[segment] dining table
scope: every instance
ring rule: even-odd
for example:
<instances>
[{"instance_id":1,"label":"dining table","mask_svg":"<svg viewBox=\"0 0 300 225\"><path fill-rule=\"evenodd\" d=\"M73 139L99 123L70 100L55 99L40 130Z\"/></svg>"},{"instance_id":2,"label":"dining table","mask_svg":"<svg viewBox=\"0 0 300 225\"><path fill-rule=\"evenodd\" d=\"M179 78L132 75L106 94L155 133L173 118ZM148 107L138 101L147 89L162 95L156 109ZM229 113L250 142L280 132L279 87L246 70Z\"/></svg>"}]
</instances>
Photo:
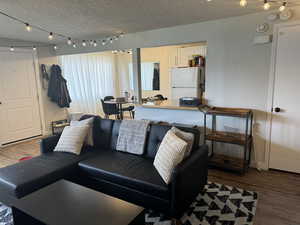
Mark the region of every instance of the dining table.
<instances>
[{"instance_id":1,"label":"dining table","mask_svg":"<svg viewBox=\"0 0 300 225\"><path fill-rule=\"evenodd\" d=\"M120 119L123 120L124 116L123 109L123 105L128 104L134 104L134 102L129 100L120 100L116 98L114 99L104 101L104 103L109 104L115 104L120 113Z\"/></svg>"}]
</instances>

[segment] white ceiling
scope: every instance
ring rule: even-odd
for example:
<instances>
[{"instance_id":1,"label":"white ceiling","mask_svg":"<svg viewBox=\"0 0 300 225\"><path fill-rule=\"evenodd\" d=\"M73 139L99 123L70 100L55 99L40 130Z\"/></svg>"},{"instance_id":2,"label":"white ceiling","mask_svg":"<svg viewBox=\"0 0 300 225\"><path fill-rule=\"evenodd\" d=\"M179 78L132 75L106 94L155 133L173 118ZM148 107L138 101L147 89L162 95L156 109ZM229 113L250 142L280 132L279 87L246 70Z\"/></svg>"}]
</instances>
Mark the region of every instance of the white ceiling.
<instances>
[{"instance_id":1,"label":"white ceiling","mask_svg":"<svg viewBox=\"0 0 300 225\"><path fill-rule=\"evenodd\" d=\"M247 14L262 11L262 0L248 0L249 3L247 8L241 8L239 5L239 0L212 0L210 3L205 0L0 0L0 10L12 16L17 17L28 22L28 23L37 25L51 31L61 33L76 39L83 39L100 38L122 32L129 33L179 25L187 24ZM1 15L0 16L0 38L18 39L22 40L38 42L49 42L45 33L38 31L26 32L23 25ZM294 5L300 0L290 0ZM61 42L63 39L57 39L51 42Z\"/></svg>"}]
</instances>

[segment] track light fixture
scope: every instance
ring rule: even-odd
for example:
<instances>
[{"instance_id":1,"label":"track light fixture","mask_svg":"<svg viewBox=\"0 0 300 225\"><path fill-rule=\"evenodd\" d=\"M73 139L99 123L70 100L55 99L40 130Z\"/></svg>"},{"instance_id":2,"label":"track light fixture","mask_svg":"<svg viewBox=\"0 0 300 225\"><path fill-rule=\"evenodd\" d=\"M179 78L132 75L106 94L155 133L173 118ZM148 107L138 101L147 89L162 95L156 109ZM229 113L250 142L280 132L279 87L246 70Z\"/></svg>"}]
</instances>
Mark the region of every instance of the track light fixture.
<instances>
[{"instance_id":1,"label":"track light fixture","mask_svg":"<svg viewBox=\"0 0 300 225\"><path fill-rule=\"evenodd\" d=\"M271 6L269 2L267 1L269 0L264 0L264 5L263 6L264 10L269 10Z\"/></svg>"},{"instance_id":2,"label":"track light fixture","mask_svg":"<svg viewBox=\"0 0 300 225\"><path fill-rule=\"evenodd\" d=\"M49 40L53 40L53 32L50 32L48 38Z\"/></svg>"},{"instance_id":3,"label":"track light fixture","mask_svg":"<svg viewBox=\"0 0 300 225\"><path fill-rule=\"evenodd\" d=\"M25 27L28 32L30 32L32 30L31 26L27 23L25 23Z\"/></svg>"},{"instance_id":4,"label":"track light fixture","mask_svg":"<svg viewBox=\"0 0 300 225\"><path fill-rule=\"evenodd\" d=\"M67 44L70 45L72 44L72 39L69 37L68 36Z\"/></svg>"},{"instance_id":5,"label":"track light fixture","mask_svg":"<svg viewBox=\"0 0 300 225\"><path fill-rule=\"evenodd\" d=\"M242 7L246 7L247 5L247 0L240 0L240 6Z\"/></svg>"},{"instance_id":6,"label":"track light fixture","mask_svg":"<svg viewBox=\"0 0 300 225\"><path fill-rule=\"evenodd\" d=\"M279 11L282 12L286 9L287 3L285 0L279 8Z\"/></svg>"}]
</instances>

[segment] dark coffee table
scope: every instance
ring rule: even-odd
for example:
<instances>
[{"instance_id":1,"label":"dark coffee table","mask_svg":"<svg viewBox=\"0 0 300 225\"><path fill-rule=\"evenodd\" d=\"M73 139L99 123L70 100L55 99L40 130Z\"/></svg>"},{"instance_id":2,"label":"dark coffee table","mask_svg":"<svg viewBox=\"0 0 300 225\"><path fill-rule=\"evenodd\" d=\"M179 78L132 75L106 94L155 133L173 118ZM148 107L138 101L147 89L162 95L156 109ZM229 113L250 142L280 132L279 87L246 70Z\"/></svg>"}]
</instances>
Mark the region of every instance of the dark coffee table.
<instances>
[{"instance_id":1,"label":"dark coffee table","mask_svg":"<svg viewBox=\"0 0 300 225\"><path fill-rule=\"evenodd\" d=\"M31 224L40 225L44 224L51 225L127 225L131 223L142 215L143 208L116 198L104 194L87 188L65 180L61 180L28 195L14 203L13 212L15 225L20 225Z\"/></svg>"}]
</instances>

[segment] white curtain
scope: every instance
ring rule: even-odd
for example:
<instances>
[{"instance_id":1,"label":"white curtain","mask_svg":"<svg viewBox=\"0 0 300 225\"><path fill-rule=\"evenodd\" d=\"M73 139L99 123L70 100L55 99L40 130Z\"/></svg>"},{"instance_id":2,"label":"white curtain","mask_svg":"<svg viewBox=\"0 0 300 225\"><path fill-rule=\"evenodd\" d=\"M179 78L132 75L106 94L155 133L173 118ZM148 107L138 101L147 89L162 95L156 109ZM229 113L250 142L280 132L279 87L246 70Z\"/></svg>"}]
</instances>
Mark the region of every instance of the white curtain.
<instances>
[{"instance_id":1,"label":"white curtain","mask_svg":"<svg viewBox=\"0 0 300 225\"><path fill-rule=\"evenodd\" d=\"M101 98L110 95L115 96L116 92L116 85L115 78L116 80L115 67L115 56L110 53L93 53L91 54L84 54L61 56L60 61L64 77L66 78L68 87L72 101L69 111L72 112L77 112L97 114L101 113Z\"/></svg>"}]
</instances>

